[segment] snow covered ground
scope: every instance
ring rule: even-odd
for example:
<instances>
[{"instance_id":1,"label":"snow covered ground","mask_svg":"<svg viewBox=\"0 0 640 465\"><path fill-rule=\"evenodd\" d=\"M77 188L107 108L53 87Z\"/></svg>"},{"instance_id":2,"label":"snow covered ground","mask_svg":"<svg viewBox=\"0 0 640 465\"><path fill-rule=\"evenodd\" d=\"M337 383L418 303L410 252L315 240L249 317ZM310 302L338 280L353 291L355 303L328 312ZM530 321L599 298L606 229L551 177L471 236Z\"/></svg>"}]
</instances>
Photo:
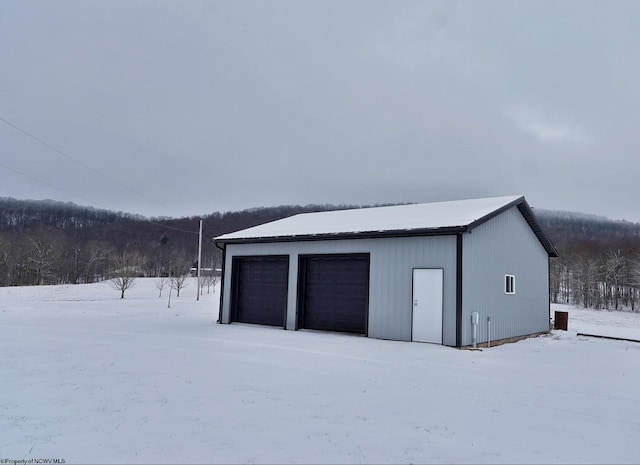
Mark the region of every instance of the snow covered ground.
<instances>
[{"instance_id":1,"label":"snow covered ground","mask_svg":"<svg viewBox=\"0 0 640 465\"><path fill-rule=\"evenodd\" d=\"M459 350L430 344L393 342L331 333L281 330L243 325L216 325L218 293L205 294L196 302L193 282L167 309L166 289L161 300L151 280L139 280L123 299L106 283L85 285L0 288L0 460L64 459L66 463L615 463L639 463L640 454L640 344L579 336L575 333L596 330L640 337L640 314L588 310L559 306L553 308L570 311L568 332L555 331L548 335L478 351Z\"/></svg>"}]
</instances>

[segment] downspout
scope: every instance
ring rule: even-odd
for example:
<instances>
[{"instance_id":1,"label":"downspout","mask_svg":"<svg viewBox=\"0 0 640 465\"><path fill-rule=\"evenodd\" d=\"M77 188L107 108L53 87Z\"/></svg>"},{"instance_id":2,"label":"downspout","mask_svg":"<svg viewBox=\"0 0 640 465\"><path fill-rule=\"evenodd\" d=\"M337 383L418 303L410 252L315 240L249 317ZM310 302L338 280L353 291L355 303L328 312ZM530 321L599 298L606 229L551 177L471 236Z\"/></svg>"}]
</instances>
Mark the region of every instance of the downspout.
<instances>
[{"instance_id":1,"label":"downspout","mask_svg":"<svg viewBox=\"0 0 640 465\"><path fill-rule=\"evenodd\" d=\"M223 242L223 247L219 246L218 242L214 242L215 246L222 252L222 263L221 272L219 306L219 313L217 323L221 323L222 316L224 289L225 268L226 262L226 247Z\"/></svg>"}]
</instances>

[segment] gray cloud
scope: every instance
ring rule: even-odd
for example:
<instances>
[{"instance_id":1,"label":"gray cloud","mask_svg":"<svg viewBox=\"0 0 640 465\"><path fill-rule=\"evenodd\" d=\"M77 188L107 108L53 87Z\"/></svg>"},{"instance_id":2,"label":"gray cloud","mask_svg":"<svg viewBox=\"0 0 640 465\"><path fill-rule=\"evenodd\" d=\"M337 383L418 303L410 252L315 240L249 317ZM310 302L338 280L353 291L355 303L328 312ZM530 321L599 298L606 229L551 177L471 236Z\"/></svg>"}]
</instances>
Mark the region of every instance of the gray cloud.
<instances>
[{"instance_id":1,"label":"gray cloud","mask_svg":"<svg viewBox=\"0 0 640 465\"><path fill-rule=\"evenodd\" d=\"M640 91L635 81L640 71L640 6L637 2L563 1L516 2L396 1L284 1L46 2L5 0L0 6L0 115L101 173L102 177L86 170L4 124L0 124L1 163L74 193L59 191L0 167L0 195L22 198L54 198L150 215L182 216L277 204L419 202L523 193L534 207L589 212L640 222L634 187L639 173L635 151Z\"/></svg>"}]
</instances>

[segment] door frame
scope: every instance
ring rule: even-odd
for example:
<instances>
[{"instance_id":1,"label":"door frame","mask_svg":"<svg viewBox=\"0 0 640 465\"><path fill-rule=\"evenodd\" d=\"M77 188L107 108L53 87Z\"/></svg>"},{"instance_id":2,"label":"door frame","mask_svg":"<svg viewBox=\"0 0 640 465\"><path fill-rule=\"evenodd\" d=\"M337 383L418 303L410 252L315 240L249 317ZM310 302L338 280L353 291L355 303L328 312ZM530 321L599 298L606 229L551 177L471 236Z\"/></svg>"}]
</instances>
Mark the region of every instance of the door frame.
<instances>
[{"instance_id":1,"label":"door frame","mask_svg":"<svg viewBox=\"0 0 640 465\"><path fill-rule=\"evenodd\" d=\"M444 326L443 328L444 316L444 268L440 267L414 267L412 270L412 274L411 313L411 342L424 342L438 344L442 345L444 338ZM439 342L433 341L422 341L414 339L415 309L414 303L415 299L416 284L415 281L416 271L420 270L440 270L441 286L441 297L440 304L441 308L440 319L440 338Z\"/></svg>"}]
</instances>

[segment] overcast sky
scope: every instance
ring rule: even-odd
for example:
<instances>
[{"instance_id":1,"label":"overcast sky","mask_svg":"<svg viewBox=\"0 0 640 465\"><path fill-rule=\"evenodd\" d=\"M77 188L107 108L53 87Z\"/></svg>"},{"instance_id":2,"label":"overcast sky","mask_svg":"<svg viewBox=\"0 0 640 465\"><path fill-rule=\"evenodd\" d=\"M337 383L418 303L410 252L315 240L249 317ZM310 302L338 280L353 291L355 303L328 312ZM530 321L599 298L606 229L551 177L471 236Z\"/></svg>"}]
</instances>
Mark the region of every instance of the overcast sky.
<instances>
[{"instance_id":1,"label":"overcast sky","mask_svg":"<svg viewBox=\"0 0 640 465\"><path fill-rule=\"evenodd\" d=\"M1 0L0 5L0 118L0 182L0 195L30 200L47 198L153 216L186 216L281 204L366 204L434 201L523 194L533 207L599 214L615 219L640 220L640 2L636 1L348 1L57 1Z\"/></svg>"}]
</instances>

